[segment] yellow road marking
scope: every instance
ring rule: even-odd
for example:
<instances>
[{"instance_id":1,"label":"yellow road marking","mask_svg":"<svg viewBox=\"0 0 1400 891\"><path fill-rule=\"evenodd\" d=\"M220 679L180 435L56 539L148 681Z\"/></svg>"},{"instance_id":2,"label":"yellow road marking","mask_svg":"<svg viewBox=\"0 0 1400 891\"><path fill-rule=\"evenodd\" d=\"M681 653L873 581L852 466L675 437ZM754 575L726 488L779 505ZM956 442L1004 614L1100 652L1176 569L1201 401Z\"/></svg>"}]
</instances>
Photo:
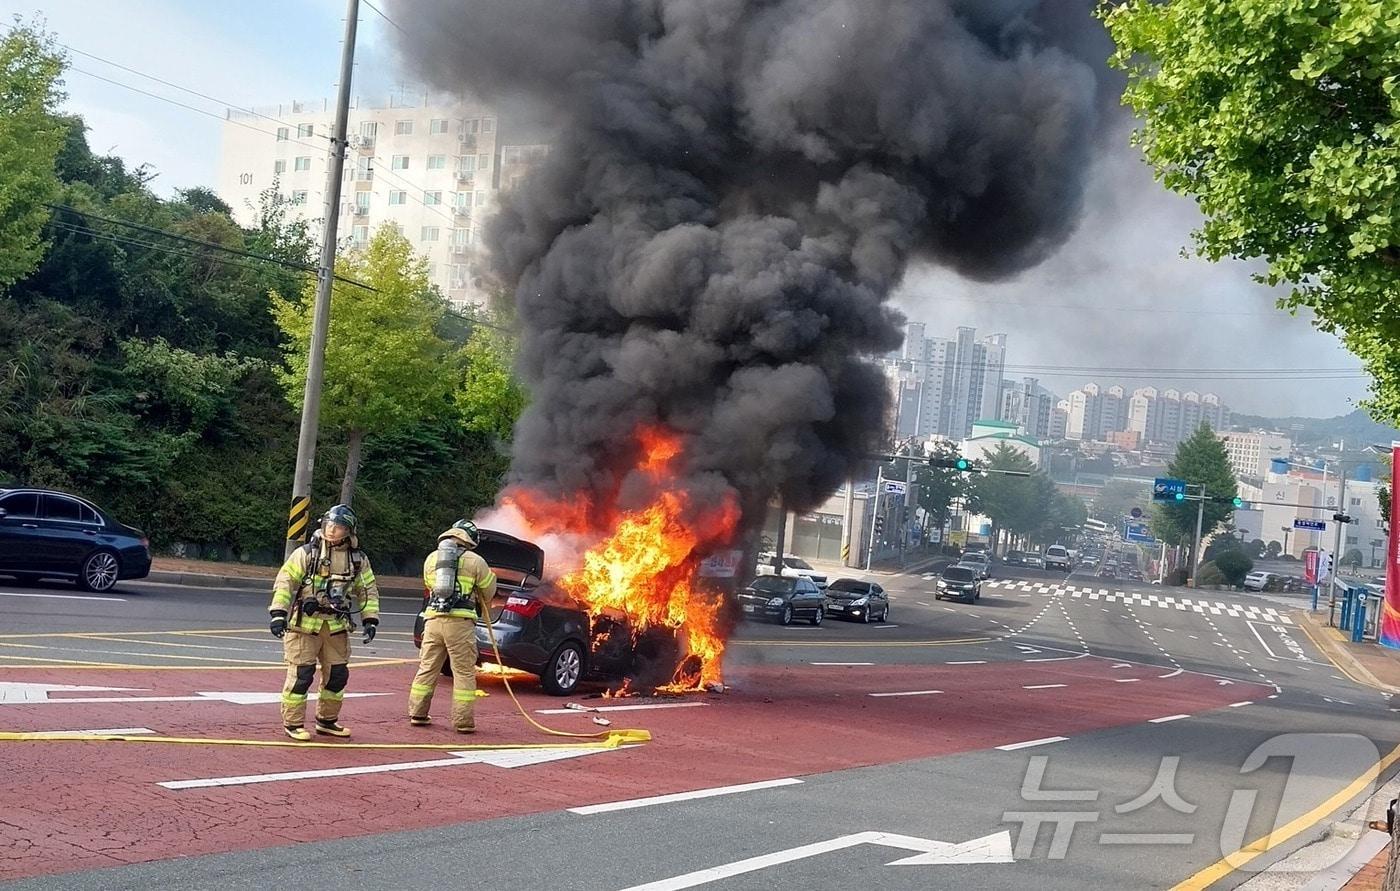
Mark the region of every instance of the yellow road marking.
<instances>
[{"instance_id":1,"label":"yellow road marking","mask_svg":"<svg viewBox=\"0 0 1400 891\"><path fill-rule=\"evenodd\" d=\"M1400 746L1397 746L1353 782L1307 812L1237 850L1173 887L1172 891L1201 891L1265 853L1285 843L1336 811L1376 781L1384 770L1400 759Z\"/></svg>"},{"instance_id":2,"label":"yellow road marking","mask_svg":"<svg viewBox=\"0 0 1400 891\"><path fill-rule=\"evenodd\" d=\"M1298 625L1320 653L1324 656L1331 665L1355 683L1361 686L1389 693L1395 692L1395 688L1386 686L1382 684L1372 683L1358 678L1331 656L1327 649L1311 632L1308 627L1300 622Z\"/></svg>"},{"instance_id":3,"label":"yellow road marking","mask_svg":"<svg viewBox=\"0 0 1400 891\"><path fill-rule=\"evenodd\" d=\"M87 652L104 655L123 655L159 659L201 661L235 665L242 664L261 664L262 660L248 659L231 659L201 655L197 656L161 653L149 653L126 651L114 651L92 650ZM66 652L78 652L81 656L81 651L77 651L64 647L26 645L35 649L54 650ZM95 640L114 640L121 643L130 643L134 641L97 637L90 637L84 639ZM0 647L7 647L16 646L15 644L0 642ZM139 643L147 644L152 642L140 641Z\"/></svg>"},{"instance_id":4,"label":"yellow road marking","mask_svg":"<svg viewBox=\"0 0 1400 891\"><path fill-rule=\"evenodd\" d=\"M134 638L149 636L212 633L251 633L267 629L239 629L175 630L128 632L114 632L106 630L67 632L42 632L0 635L0 640L43 638L83 638L95 635L103 635L111 637Z\"/></svg>"},{"instance_id":5,"label":"yellow road marking","mask_svg":"<svg viewBox=\"0 0 1400 891\"><path fill-rule=\"evenodd\" d=\"M610 749L648 741L652 738L649 731L638 729L610 731L606 737L593 742L575 743L533 743L480 744L364 743L300 742L289 740L208 739L142 735L138 736L126 736L118 734L87 734L79 737L70 733L46 732L31 733L17 732L0 732L0 742L112 742L292 748L321 748L367 750L499 751L551 749Z\"/></svg>"},{"instance_id":6,"label":"yellow road marking","mask_svg":"<svg viewBox=\"0 0 1400 891\"><path fill-rule=\"evenodd\" d=\"M286 671L286 664L280 661L247 665L208 664L190 665L160 665L152 664L85 662L78 660L44 659L28 656L0 656L0 660L7 659L17 659L35 662L45 662L50 664L18 665L0 664L2 669L51 669L56 668L140 671L265 671L269 670ZM386 659L358 662L352 659L350 664L352 669L408 665L419 665L420 659Z\"/></svg>"},{"instance_id":7,"label":"yellow road marking","mask_svg":"<svg viewBox=\"0 0 1400 891\"><path fill-rule=\"evenodd\" d=\"M86 640L97 640L124 643L133 643L141 645L180 648L189 648L205 650L219 650L223 651L236 650L244 650L248 648L232 648L153 640L131 640L133 639L92 635L82 638ZM16 644L0 642L0 646L15 647L35 647L38 645L26 644ZM250 638L244 639L261 642L261 639ZM51 647L39 647L47 649Z\"/></svg>"}]
</instances>

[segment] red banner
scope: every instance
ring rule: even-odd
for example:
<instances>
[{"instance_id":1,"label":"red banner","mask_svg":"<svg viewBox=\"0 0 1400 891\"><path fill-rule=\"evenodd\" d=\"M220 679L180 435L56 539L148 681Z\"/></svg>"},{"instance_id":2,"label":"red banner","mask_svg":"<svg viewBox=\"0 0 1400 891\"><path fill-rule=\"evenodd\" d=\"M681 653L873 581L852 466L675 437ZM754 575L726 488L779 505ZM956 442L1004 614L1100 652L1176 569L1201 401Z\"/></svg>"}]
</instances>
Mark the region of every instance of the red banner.
<instances>
[{"instance_id":1,"label":"red banner","mask_svg":"<svg viewBox=\"0 0 1400 891\"><path fill-rule=\"evenodd\" d=\"M1385 597L1379 625L1378 640L1384 646L1400 649L1400 524L1391 519L1389 531L1385 579ZM1392 462L1391 487L1400 481L1400 446L1392 449ZM1393 494L1391 512L1393 519L1395 498Z\"/></svg>"},{"instance_id":2,"label":"red banner","mask_svg":"<svg viewBox=\"0 0 1400 891\"><path fill-rule=\"evenodd\" d=\"M1315 585L1319 583L1318 572L1318 567L1320 552L1314 549L1311 549L1304 552L1304 573L1303 580L1306 585Z\"/></svg>"}]
</instances>

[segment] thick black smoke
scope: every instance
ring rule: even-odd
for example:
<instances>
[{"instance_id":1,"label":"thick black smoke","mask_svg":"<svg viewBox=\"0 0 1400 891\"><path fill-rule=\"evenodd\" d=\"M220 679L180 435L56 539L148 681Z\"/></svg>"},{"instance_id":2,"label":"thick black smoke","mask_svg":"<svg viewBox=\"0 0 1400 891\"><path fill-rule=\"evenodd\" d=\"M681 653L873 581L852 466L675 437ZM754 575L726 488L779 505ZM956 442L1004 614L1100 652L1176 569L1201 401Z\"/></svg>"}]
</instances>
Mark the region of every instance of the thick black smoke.
<instances>
[{"instance_id":1,"label":"thick black smoke","mask_svg":"<svg viewBox=\"0 0 1400 891\"><path fill-rule=\"evenodd\" d=\"M887 397L881 375L865 358L899 346L901 318L885 302L915 256L983 281L1009 276L1046 258L1073 230L1101 107L1101 87L1080 55L1098 26L1081 2L1082 22L1066 21L1062 0L398 0L391 16L405 28L402 51L435 88L474 95L501 108L504 129L514 108L548 123L552 152L519 189L506 194L486 239L495 274L513 296L524 333L521 362L534 400L516 430L515 479L549 492L628 493L638 425L658 422L685 434L688 462L681 485L703 497L734 490L751 522L775 491L794 509L809 508L830 493L879 438Z\"/></svg>"}]
</instances>

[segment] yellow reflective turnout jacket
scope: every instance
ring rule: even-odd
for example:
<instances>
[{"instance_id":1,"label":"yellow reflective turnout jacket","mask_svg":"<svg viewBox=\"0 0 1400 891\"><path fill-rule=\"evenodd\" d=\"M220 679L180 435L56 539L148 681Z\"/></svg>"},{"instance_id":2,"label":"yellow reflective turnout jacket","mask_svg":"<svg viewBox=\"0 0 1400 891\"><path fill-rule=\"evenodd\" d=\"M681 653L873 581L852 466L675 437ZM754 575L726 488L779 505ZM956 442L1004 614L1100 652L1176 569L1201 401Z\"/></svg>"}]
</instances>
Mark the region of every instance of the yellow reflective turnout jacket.
<instances>
[{"instance_id":1,"label":"yellow reflective turnout jacket","mask_svg":"<svg viewBox=\"0 0 1400 891\"><path fill-rule=\"evenodd\" d=\"M496 576L484 559L474 551L468 550L459 555L457 567L457 582L460 593L473 605L455 608L443 614L430 608L424 610L424 620L444 615L462 618L477 618L476 604L489 605L495 594L497 582ZM427 555L424 562L423 577L425 588L431 592L437 565L438 554L436 550Z\"/></svg>"},{"instance_id":2,"label":"yellow reflective turnout jacket","mask_svg":"<svg viewBox=\"0 0 1400 891\"><path fill-rule=\"evenodd\" d=\"M276 578L270 610L286 610L289 615L289 631L316 635L324 625L333 633L349 630L349 621L343 617L323 614L307 615L298 607L298 602L314 592L319 603L328 605L327 586L331 577L349 575L354 568L349 547L327 548L323 552L302 547L294 551L281 568ZM379 595L374 574L368 559L360 554L359 571L349 582L349 595L355 607L361 609L361 619L378 619ZM329 561L321 559L321 553L328 553Z\"/></svg>"}]
</instances>

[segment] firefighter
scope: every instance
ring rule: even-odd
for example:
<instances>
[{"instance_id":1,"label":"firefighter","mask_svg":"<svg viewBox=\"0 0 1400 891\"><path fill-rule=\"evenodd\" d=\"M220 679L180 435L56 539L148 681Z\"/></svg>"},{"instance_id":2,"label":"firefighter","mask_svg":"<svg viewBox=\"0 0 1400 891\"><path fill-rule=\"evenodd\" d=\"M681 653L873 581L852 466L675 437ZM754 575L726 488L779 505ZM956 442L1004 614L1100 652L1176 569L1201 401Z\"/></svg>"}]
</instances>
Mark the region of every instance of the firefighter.
<instances>
[{"instance_id":1,"label":"firefighter","mask_svg":"<svg viewBox=\"0 0 1400 891\"><path fill-rule=\"evenodd\" d=\"M322 672L314 728L317 733L337 737L349 737L351 732L337 721L348 681L349 635L354 626L352 614L360 611L365 644L373 640L378 627L379 597L375 577L367 557L359 547L356 516L349 507L340 503L326 511L309 543L291 553L277 576L270 608L270 633L283 641L287 674L282 697L282 722L287 735L297 741L312 739L304 725L308 692L319 664Z\"/></svg>"},{"instance_id":2,"label":"firefighter","mask_svg":"<svg viewBox=\"0 0 1400 891\"><path fill-rule=\"evenodd\" d=\"M480 609L488 609L496 590L496 577L484 559L474 551L480 539L476 526L468 520L460 520L440 535L438 549L428 555L424 562L423 576L429 602L425 610L419 669L411 685L409 708L410 723L416 727L431 724L429 710L436 683L445 661L450 658L453 671L452 724L459 733L474 733L475 680L477 653L475 625Z\"/></svg>"}]
</instances>

